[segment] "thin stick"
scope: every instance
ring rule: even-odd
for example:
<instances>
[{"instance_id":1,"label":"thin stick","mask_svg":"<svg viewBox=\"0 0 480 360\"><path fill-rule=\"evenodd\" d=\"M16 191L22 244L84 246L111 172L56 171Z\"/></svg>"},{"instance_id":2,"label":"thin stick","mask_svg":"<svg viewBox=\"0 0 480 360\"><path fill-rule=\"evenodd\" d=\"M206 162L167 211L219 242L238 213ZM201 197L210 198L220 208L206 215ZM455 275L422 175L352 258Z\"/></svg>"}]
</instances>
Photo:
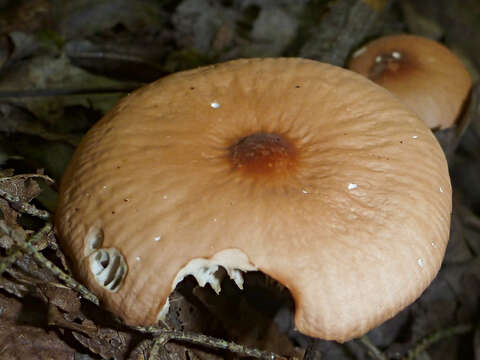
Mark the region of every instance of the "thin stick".
<instances>
[{"instance_id":1,"label":"thin stick","mask_svg":"<svg viewBox=\"0 0 480 360\"><path fill-rule=\"evenodd\" d=\"M154 347L157 346L163 345L172 340L182 341L215 349L226 350L244 356L252 357L265 360L287 360L287 358L274 353L251 348L221 339L208 336L201 334L183 332L169 329L162 329L154 327L134 327L134 329L144 333L148 333L156 336Z\"/></svg>"},{"instance_id":2,"label":"thin stick","mask_svg":"<svg viewBox=\"0 0 480 360\"><path fill-rule=\"evenodd\" d=\"M18 235L15 230L7 226L2 221L3 230L7 232L7 235L9 235L21 249L33 256L40 264L47 268L56 276L60 279L65 282L68 287L78 292L85 298L97 305L99 305L98 298L94 295L85 287L70 276L66 274L59 268L36 249L34 245L28 241L25 241L24 237ZM45 226L52 226L50 223Z\"/></svg>"},{"instance_id":3,"label":"thin stick","mask_svg":"<svg viewBox=\"0 0 480 360\"><path fill-rule=\"evenodd\" d=\"M23 255L22 250L18 249L13 252L13 253L6 257L0 260L0 275L2 275L4 271L10 267L15 261ZM31 246L36 246L52 229L52 223L46 223L44 227L35 234L29 238L29 242L33 245Z\"/></svg>"},{"instance_id":4,"label":"thin stick","mask_svg":"<svg viewBox=\"0 0 480 360\"><path fill-rule=\"evenodd\" d=\"M48 176L43 174L27 173L29 174L21 174L9 176L6 176L0 177L0 182L5 182L18 179L19 179L40 178L45 180L46 182L50 183L54 183L54 180Z\"/></svg>"},{"instance_id":5,"label":"thin stick","mask_svg":"<svg viewBox=\"0 0 480 360\"><path fill-rule=\"evenodd\" d=\"M429 347L443 339L467 333L473 330L473 324L462 324L448 328L439 330L430 335L429 335L419 342L417 344L413 349L409 350L407 356L401 360L414 360L417 356L426 351Z\"/></svg>"},{"instance_id":6,"label":"thin stick","mask_svg":"<svg viewBox=\"0 0 480 360\"><path fill-rule=\"evenodd\" d=\"M20 244L21 247L32 255L42 265L49 269L52 273L60 279L65 282L68 287L80 293L83 297L97 305L99 305L99 299L94 295L85 287L70 276L66 274L59 268L42 254L35 249L30 243L26 242L24 244Z\"/></svg>"},{"instance_id":7,"label":"thin stick","mask_svg":"<svg viewBox=\"0 0 480 360\"><path fill-rule=\"evenodd\" d=\"M379 360L387 360L387 358L371 341L366 335L365 335L358 339L369 351L369 355L371 355L374 359Z\"/></svg>"},{"instance_id":8,"label":"thin stick","mask_svg":"<svg viewBox=\"0 0 480 360\"><path fill-rule=\"evenodd\" d=\"M149 355L148 360L156 360L161 350L161 346L166 345L161 343L163 342L158 338L153 340L153 345L150 350L150 354Z\"/></svg>"}]
</instances>

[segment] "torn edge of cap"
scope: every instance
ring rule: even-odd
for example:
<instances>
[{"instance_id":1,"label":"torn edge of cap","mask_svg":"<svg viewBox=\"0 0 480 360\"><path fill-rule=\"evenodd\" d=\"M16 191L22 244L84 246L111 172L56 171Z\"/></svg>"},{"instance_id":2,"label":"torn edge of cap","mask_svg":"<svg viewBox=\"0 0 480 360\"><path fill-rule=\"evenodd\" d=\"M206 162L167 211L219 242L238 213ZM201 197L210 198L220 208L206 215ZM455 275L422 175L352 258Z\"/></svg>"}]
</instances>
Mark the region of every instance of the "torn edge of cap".
<instances>
[{"instance_id":1,"label":"torn edge of cap","mask_svg":"<svg viewBox=\"0 0 480 360\"><path fill-rule=\"evenodd\" d=\"M203 287L209 284L218 295L221 290L221 282L223 279L222 273L217 273L220 267L224 268L227 274L236 284L239 288L243 290L243 272L254 271L258 271L257 267L250 262L247 255L238 249L227 249L219 252L210 258L196 258L189 261L187 265L182 268L177 274L172 284L172 292L180 282L188 276L192 275L200 286ZM157 315L157 321L164 321L169 309L169 300L168 297L165 303Z\"/></svg>"}]
</instances>

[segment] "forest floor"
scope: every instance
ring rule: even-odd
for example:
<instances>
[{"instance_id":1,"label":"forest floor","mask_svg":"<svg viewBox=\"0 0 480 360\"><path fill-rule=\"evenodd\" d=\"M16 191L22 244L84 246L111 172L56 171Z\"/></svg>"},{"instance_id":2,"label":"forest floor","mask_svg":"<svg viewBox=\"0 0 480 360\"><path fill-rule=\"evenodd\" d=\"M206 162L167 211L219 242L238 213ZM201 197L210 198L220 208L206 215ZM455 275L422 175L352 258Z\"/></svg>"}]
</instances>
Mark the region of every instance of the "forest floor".
<instances>
[{"instance_id":1,"label":"forest floor","mask_svg":"<svg viewBox=\"0 0 480 360\"><path fill-rule=\"evenodd\" d=\"M350 55L367 41L388 34L411 33L429 37L445 44L463 60L476 83L480 66L480 2L476 0L385 1L381 0L177 0L0 0L0 221L0 359L153 359L214 359L248 357L266 358L347 359L480 359L480 98L478 85L472 92L470 105L458 126L449 131L436 134L449 153L448 159L454 191L451 236L442 267L437 277L420 298L397 315L363 337L342 344L308 338L293 330L291 315L284 305L292 303L289 294L258 274L247 275L250 295L241 294L227 284L221 297L187 280L171 296L176 299L169 315L168 328L129 328L96 305L97 297L70 275L68 264L54 235L52 220L56 205L58 185L65 168L83 134L123 96L146 83L173 72L242 57L301 56L344 66ZM223 296L236 296L240 299L234 310L227 308ZM275 313L264 308L284 309Z\"/></svg>"}]
</instances>

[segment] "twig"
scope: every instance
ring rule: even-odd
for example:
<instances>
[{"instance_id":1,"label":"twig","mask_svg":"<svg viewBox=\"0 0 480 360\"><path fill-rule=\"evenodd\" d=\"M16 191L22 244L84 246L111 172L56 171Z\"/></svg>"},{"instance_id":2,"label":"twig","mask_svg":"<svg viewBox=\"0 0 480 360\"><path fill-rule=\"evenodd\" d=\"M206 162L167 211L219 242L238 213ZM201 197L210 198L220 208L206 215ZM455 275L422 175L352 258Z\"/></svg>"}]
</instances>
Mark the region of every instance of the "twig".
<instances>
[{"instance_id":1,"label":"twig","mask_svg":"<svg viewBox=\"0 0 480 360\"><path fill-rule=\"evenodd\" d=\"M19 258L24 254L20 249L16 249L15 251L8 256L0 260L0 276L7 269ZM36 246L52 229L52 223L46 223L44 227L35 234L29 238L29 242L33 245L31 246Z\"/></svg>"},{"instance_id":2,"label":"twig","mask_svg":"<svg viewBox=\"0 0 480 360\"><path fill-rule=\"evenodd\" d=\"M20 179L40 178L44 180L49 183L54 183L54 180L48 176L43 174L38 174L32 173L34 174L21 174L9 176L0 176L0 182L5 182Z\"/></svg>"},{"instance_id":3,"label":"twig","mask_svg":"<svg viewBox=\"0 0 480 360\"><path fill-rule=\"evenodd\" d=\"M66 283L67 286L74 290L78 292L85 298L97 305L99 305L98 298L94 295L85 287L70 276L66 274L59 268L49 260L42 254L35 249L30 243L26 242L20 245L21 247L32 255L42 265L49 269L53 274Z\"/></svg>"},{"instance_id":4,"label":"twig","mask_svg":"<svg viewBox=\"0 0 480 360\"><path fill-rule=\"evenodd\" d=\"M373 357L374 359L379 360L387 360L387 358L371 341L367 336L366 334L358 339L369 351L369 355Z\"/></svg>"},{"instance_id":5,"label":"twig","mask_svg":"<svg viewBox=\"0 0 480 360\"><path fill-rule=\"evenodd\" d=\"M65 282L68 287L78 292L85 298L97 305L99 305L98 298L94 295L85 287L70 276L66 274L59 268L36 249L34 245L28 241L25 241L24 237L18 235L17 231L7 226L2 220L0 223L3 231L15 241L16 245L26 252L33 256L40 264L47 268L56 276L60 279ZM51 224L48 226L52 226Z\"/></svg>"},{"instance_id":6,"label":"twig","mask_svg":"<svg viewBox=\"0 0 480 360\"><path fill-rule=\"evenodd\" d=\"M221 339L208 336L201 334L191 333L168 329L164 329L153 327L134 327L134 329L143 333L148 333L156 336L155 343L159 342L157 346L163 345L172 340L182 341L215 349L225 350L244 356L267 360L287 360L287 358L274 353L251 348Z\"/></svg>"},{"instance_id":7,"label":"twig","mask_svg":"<svg viewBox=\"0 0 480 360\"><path fill-rule=\"evenodd\" d=\"M80 324L76 322L67 320L60 311L57 306L50 303L48 307L48 325L60 327L60 328L72 330L86 335L91 337L95 336L95 335L98 330L97 326L93 324L89 325L85 325L84 323Z\"/></svg>"},{"instance_id":8,"label":"twig","mask_svg":"<svg viewBox=\"0 0 480 360\"><path fill-rule=\"evenodd\" d=\"M455 326L448 328L439 330L430 335L429 335L419 342L417 344L413 349L409 350L407 356L401 359L404 360L413 360L419 355L423 352L427 350L429 347L443 339L466 333L467 333L473 330L473 324L463 324Z\"/></svg>"},{"instance_id":9,"label":"twig","mask_svg":"<svg viewBox=\"0 0 480 360\"><path fill-rule=\"evenodd\" d=\"M156 338L156 339L153 340L153 345L151 348L148 360L155 360L157 359L160 352L161 352L161 347L166 344L164 344L161 339Z\"/></svg>"}]
</instances>

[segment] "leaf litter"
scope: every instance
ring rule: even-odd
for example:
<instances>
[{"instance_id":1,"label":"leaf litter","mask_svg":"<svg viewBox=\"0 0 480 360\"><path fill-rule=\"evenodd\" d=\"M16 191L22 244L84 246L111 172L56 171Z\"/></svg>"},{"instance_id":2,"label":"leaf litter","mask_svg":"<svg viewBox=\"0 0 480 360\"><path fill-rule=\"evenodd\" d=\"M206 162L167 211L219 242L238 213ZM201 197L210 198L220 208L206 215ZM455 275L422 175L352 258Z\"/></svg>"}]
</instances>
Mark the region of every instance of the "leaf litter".
<instances>
[{"instance_id":1,"label":"leaf litter","mask_svg":"<svg viewBox=\"0 0 480 360\"><path fill-rule=\"evenodd\" d=\"M245 292L240 292L227 278L220 297L188 278L170 295L171 306L166 323L156 328L130 328L95 304L97 297L73 278L53 232L51 221L59 180L66 164L83 133L122 96L144 83L174 71L244 56L306 56L342 65L349 53L368 38L399 31L408 31L444 39L448 46L461 53L472 68L479 66L478 46L473 46L474 37L464 36L466 29L480 33L479 5L456 0L413 2L351 0L323 1L244 1L237 0L210 2L187 0L180 1L74 0L56 5L46 0L0 1L0 30L0 211L0 359L233 359L248 356L308 359L480 359L480 167L479 86L475 87L459 130L435 134L447 153L455 191L451 238L441 272L420 299L361 339L341 344L308 338L293 329L293 304L288 292L258 274L249 274ZM457 16L442 17L437 10L439 6ZM337 37L340 30L353 36ZM363 6L375 3L374 11Z\"/></svg>"}]
</instances>

